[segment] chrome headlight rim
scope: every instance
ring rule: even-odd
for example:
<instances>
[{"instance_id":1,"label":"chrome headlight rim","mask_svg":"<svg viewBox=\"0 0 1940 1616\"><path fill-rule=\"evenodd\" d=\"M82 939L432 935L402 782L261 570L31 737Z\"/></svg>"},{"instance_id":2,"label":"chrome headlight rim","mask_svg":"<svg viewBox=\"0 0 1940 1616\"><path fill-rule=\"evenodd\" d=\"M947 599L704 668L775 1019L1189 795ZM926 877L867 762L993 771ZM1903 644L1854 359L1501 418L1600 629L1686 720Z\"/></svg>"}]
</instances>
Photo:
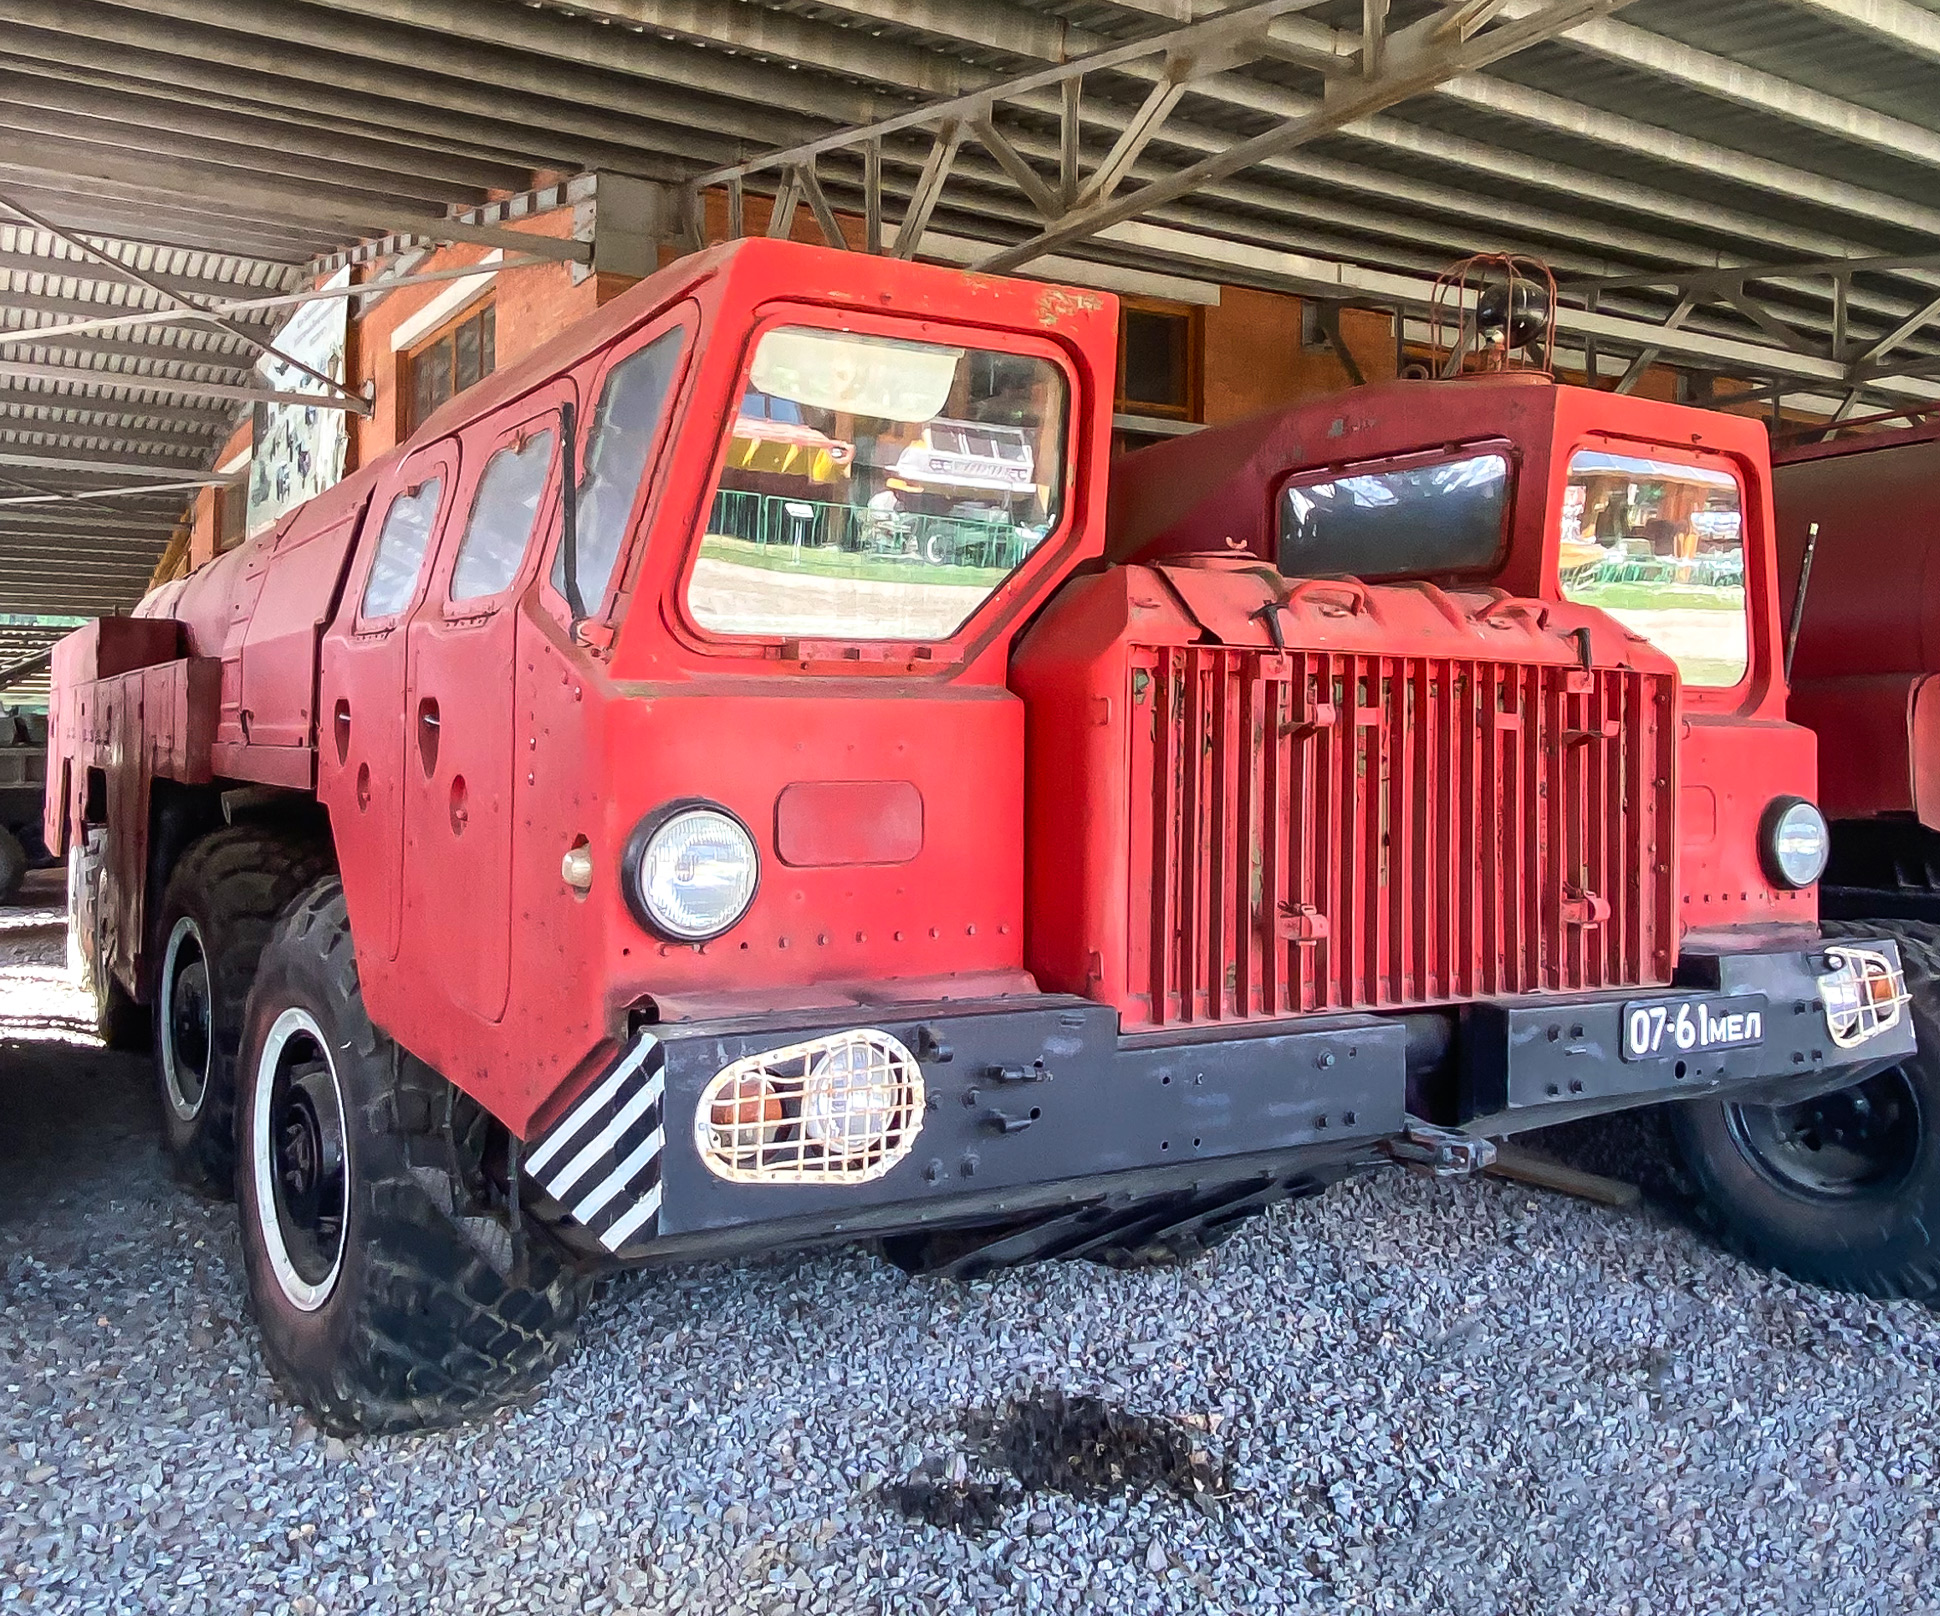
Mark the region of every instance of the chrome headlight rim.
<instances>
[{"instance_id":1,"label":"chrome headlight rim","mask_svg":"<svg viewBox=\"0 0 1940 1616\"><path fill-rule=\"evenodd\" d=\"M748 916L760 891L763 873L760 846L746 820L720 802L702 797L684 797L664 803L643 817L629 836L622 855L620 872L623 897L633 918L648 933L670 943L689 946L707 943L728 934ZM703 813L730 823L745 840L751 857L752 877L744 900L732 917L713 929L702 932L682 930L656 914L648 903L643 875L649 849L657 836L684 815Z\"/></svg>"},{"instance_id":2,"label":"chrome headlight rim","mask_svg":"<svg viewBox=\"0 0 1940 1616\"><path fill-rule=\"evenodd\" d=\"M1796 795L1785 795L1772 800L1761 819L1759 835L1761 861L1767 875L1775 885L1790 890L1801 890L1817 883L1822 877L1829 861L1831 846L1829 823L1816 803ZM1811 815L1818 827L1819 851L1816 866L1810 874L1802 877L1799 870L1788 868L1780 851L1780 842L1787 820L1802 810Z\"/></svg>"}]
</instances>

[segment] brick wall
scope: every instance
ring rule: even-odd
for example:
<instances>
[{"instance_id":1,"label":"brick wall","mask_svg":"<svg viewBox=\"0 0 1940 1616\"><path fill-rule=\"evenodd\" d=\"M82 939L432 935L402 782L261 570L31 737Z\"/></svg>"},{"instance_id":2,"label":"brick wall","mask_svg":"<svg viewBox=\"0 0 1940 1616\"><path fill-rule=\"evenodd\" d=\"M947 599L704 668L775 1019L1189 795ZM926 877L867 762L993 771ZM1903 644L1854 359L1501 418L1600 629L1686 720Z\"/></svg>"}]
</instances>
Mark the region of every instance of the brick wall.
<instances>
[{"instance_id":1,"label":"brick wall","mask_svg":"<svg viewBox=\"0 0 1940 1616\"><path fill-rule=\"evenodd\" d=\"M496 364L503 369L602 304L629 283L617 277L586 277L574 284L572 265L561 262L504 271L494 279ZM398 354L392 351L391 340L399 328L449 290L448 281L393 291L360 319L353 320L347 363L353 371L352 386L374 381L376 391L372 416L353 422L348 470L366 463L396 445L400 422ZM558 238L571 236L574 209L564 208L507 223L507 229ZM453 244L440 249L414 267L414 273L480 263L492 249L470 244Z\"/></svg>"},{"instance_id":2,"label":"brick wall","mask_svg":"<svg viewBox=\"0 0 1940 1616\"><path fill-rule=\"evenodd\" d=\"M347 384L355 391L372 382L375 390L373 412L368 418L351 418L346 473L395 447L399 426L399 354L390 346L396 330L448 291L453 282L436 282L390 292L363 316L350 319L346 352ZM629 278L611 275L585 276L575 283L572 265L562 262L518 268L495 275L489 291L496 301L494 350L499 368L511 364L633 284ZM187 566L201 566L218 554L220 526L219 491L205 488L190 500ZM412 273L482 264L492 249L472 244L444 246L413 266ZM571 236L575 211L568 207L506 223L507 229L558 238ZM213 464L225 465L250 443L252 426L246 421L221 449ZM359 279L374 279L392 271L391 266L371 266L355 271Z\"/></svg>"},{"instance_id":3,"label":"brick wall","mask_svg":"<svg viewBox=\"0 0 1940 1616\"><path fill-rule=\"evenodd\" d=\"M1315 351L1302 348L1302 300L1291 296L1240 287L1225 287L1220 304L1204 310L1204 418L1208 424L1220 424L1349 386L1352 380L1332 350ZM1342 337L1368 381L1394 378L1392 319L1378 312L1348 309L1341 314Z\"/></svg>"},{"instance_id":4,"label":"brick wall","mask_svg":"<svg viewBox=\"0 0 1940 1616\"><path fill-rule=\"evenodd\" d=\"M189 512L190 532L186 562L190 569L203 565L217 555L221 528L220 500L225 497L245 498L245 491L239 483L233 490L201 489L192 499ZM211 463L216 468L227 465L251 446L252 424L246 420L225 442Z\"/></svg>"}]
</instances>

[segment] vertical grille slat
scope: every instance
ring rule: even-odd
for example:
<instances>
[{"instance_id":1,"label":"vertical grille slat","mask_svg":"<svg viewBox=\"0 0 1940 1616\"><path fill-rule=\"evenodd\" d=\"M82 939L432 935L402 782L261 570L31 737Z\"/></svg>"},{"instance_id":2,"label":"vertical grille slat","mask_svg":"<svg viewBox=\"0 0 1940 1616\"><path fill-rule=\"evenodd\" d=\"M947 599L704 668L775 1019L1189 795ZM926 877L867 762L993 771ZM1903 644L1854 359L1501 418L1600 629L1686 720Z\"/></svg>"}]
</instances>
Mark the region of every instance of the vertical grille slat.
<instances>
[{"instance_id":1,"label":"vertical grille slat","mask_svg":"<svg viewBox=\"0 0 1940 1616\"><path fill-rule=\"evenodd\" d=\"M1232 732L1238 837L1235 875L1238 887L1231 905L1233 927L1235 1011L1240 1017L1263 1012L1267 1006L1258 998L1260 983L1255 937L1257 932L1244 921L1250 906L1257 903L1264 839L1260 826L1258 780L1262 760L1259 701L1265 687L1259 679L1248 680L1242 672L1237 679L1237 720Z\"/></svg>"},{"instance_id":2,"label":"vertical grille slat","mask_svg":"<svg viewBox=\"0 0 1940 1616\"><path fill-rule=\"evenodd\" d=\"M1332 672L1325 658L1301 657L1296 664L1296 690L1302 694L1291 706L1281 742L1289 793L1286 805L1292 852L1287 887L1282 894L1291 915L1307 908L1322 909L1327 900L1318 872L1314 849L1324 830L1322 822L1326 792L1315 788L1325 779L1327 730L1301 732L1317 707L1329 699ZM1295 946L1287 951L1288 975L1287 1013L1294 1013L1317 1002L1316 949Z\"/></svg>"},{"instance_id":3,"label":"vertical grille slat","mask_svg":"<svg viewBox=\"0 0 1940 1616\"><path fill-rule=\"evenodd\" d=\"M1318 702L1334 704L1335 724L1312 731L1311 739L1302 738L1294 747L1297 765L1303 765L1311 750L1311 767L1300 767L1299 779L1303 788L1300 809L1306 822L1301 844L1304 894L1317 912L1339 921L1341 860L1330 856L1334 843L1333 831L1340 800L1336 779L1337 761L1335 754L1342 726L1351 720L1343 691L1336 693L1336 665L1331 657L1318 658ZM1300 952L1303 979L1301 1001L1292 1008L1311 1008L1334 1004L1333 972L1319 969L1322 958L1331 961L1341 940L1336 935Z\"/></svg>"},{"instance_id":4,"label":"vertical grille slat","mask_svg":"<svg viewBox=\"0 0 1940 1616\"><path fill-rule=\"evenodd\" d=\"M1544 917L1559 914L1564 900L1568 851L1575 834L1574 814L1565 819L1569 787L1569 771L1564 738L1566 695L1560 682L1536 667L1521 672L1526 714L1521 787L1523 794L1526 857L1540 850L1547 855L1534 869L1525 863L1518 872L1524 900L1519 909L1523 960L1521 977L1547 988L1560 988L1564 980L1572 980L1569 963L1573 928L1564 928L1560 935L1546 935Z\"/></svg>"},{"instance_id":5,"label":"vertical grille slat","mask_svg":"<svg viewBox=\"0 0 1940 1616\"><path fill-rule=\"evenodd\" d=\"M1140 651L1133 665L1150 685L1133 709L1152 727L1132 740L1132 860L1134 936L1133 999L1146 1024L1213 1023L1341 1009L1382 1009L1529 992L1575 992L1667 981L1670 962L1671 680L1660 675L1559 666L1288 650L1285 654L1205 645Z\"/></svg>"},{"instance_id":6,"label":"vertical grille slat","mask_svg":"<svg viewBox=\"0 0 1940 1616\"><path fill-rule=\"evenodd\" d=\"M1182 831L1174 864L1179 872L1179 945L1175 949L1180 1021L1189 1022L1200 1020L1197 969L1204 910L1201 901L1203 881L1202 852L1207 826L1204 799L1204 708L1199 654L1189 651L1181 654L1179 673L1184 722L1181 743L1182 785L1180 822Z\"/></svg>"},{"instance_id":7,"label":"vertical grille slat","mask_svg":"<svg viewBox=\"0 0 1940 1616\"><path fill-rule=\"evenodd\" d=\"M1335 844L1337 855L1333 861L1337 877L1334 912L1340 933L1338 950L1340 1003L1347 1004L1364 1002L1360 979L1363 954L1364 838L1355 833L1360 824L1360 787L1364 737L1362 723L1362 664L1358 658L1348 658L1342 665L1346 709L1337 747L1341 840ZM1316 848L1317 856L1326 857L1326 848Z\"/></svg>"},{"instance_id":8,"label":"vertical grille slat","mask_svg":"<svg viewBox=\"0 0 1940 1616\"><path fill-rule=\"evenodd\" d=\"M1418 977L1420 945L1409 948L1409 895L1419 890L1416 881L1416 843L1418 820L1416 793L1414 725L1419 705L1418 669L1396 662L1393 686L1395 723L1388 752L1399 775L1394 815L1390 822L1387 890L1383 894L1390 934L1386 959L1396 993L1404 999L1420 996Z\"/></svg>"},{"instance_id":9,"label":"vertical grille slat","mask_svg":"<svg viewBox=\"0 0 1940 1616\"><path fill-rule=\"evenodd\" d=\"M1502 668L1490 667L1486 681L1482 681L1482 776L1476 804L1476 823L1493 828L1482 836L1482 878L1479 883L1482 902L1482 992L1503 994L1507 946L1502 911L1506 894L1502 888L1502 861L1505 853L1515 857L1515 805L1505 790L1502 763Z\"/></svg>"},{"instance_id":10,"label":"vertical grille slat","mask_svg":"<svg viewBox=\"0 0 1940 1616\"><path fill-rule=\"evenodd\" d=\"M1572 783L1571 827L1579 842L1574 866L1582 870L1582 885L1590 891L1607 893L1600 811L1603 746L1584 744ZM1578 952L1580 978L1589 985L1601 986L1605 979L1601 931L1603 927L1580 930L1574 944ZM1590 691L1581 699L1582 726L1588 733L1600 733L1607 676L1598 673L1592 681Z\"/></svg>"},{"instance_id":11,"label":"vertical grille slat","mask_svg":"<svg viewBox=\"0 0 1940 1616\"><path fill-rule=\"evenodd\" d=\"M1481 682L1476 664L1464 663L1459 677L1457 709L1451 720L1452 754L1456 761L1456 824L1460 838L1455 876L1460 894L1453 943L1459 975L1449 997L1472 998L1486 991L1481 974L1480 869L1474 843L1489 837L1477 784L1484 740Z\"/></svg>"},{"instance_id":12,"label":"vertical grille slat","mask_svg":"<svg viewBox=\"0 0 1940 1616\"><path fill-rule=\"evenodd\" d=\"M1438 941L1441 975L1432 997L1457 997L1461 993L1460 972L1464 955L1458 941L1462 869L1457 806L1462 799L1459 775L1460 751L1456 743L1458 704L1456 688L1457 666L1452 660L1441 663L1442 683L1429 766L1436 778L1437 822L1443 866L1449 873L1448 885L1444 889Z\"/></svg>"},{"instance_id":13,"label":"vertical grille slat","mask_svg":"<svg viewBox=\"0 0 1940 1616\"><path fill-rule=\"evenodd\" d=\"M1153 749L1155 797L1152 820L1150 978L1149 984L1151 1020L1163 1024L1175 1020L1175 1003L1172 997L1174 939L1178 930L1176 901L1180 804L1178 789L1180 692L1178 684L1178 653L1161 652L1151 687L1155 727Z\"/></svg>"},{"instance_id":14,"label":"vertical grille slat","mask_svg":"<svg viewBox=\"0 0 1940 1616\"><path fill-rule=\"evenodd\" d=\"M1626 678L1623 683L1623 705L1619 715L1623 742L1617 754L1621 772L1613 783L1612 798L1623 820L1626 848L1648 848L1648 834L1643 802L1639 795L1639 774L1648 767L1640 738L1638 718L1644 707L1644 691L1636 678ZM1621 901L1623 956L1626 960L1643 956L1647 906L1642 892L1626 882L1617 888Z\"/></svg>"},{"instance_id":15,"label":"vertical grille slat","mask_svg":"<svg viewBox=\"0 0 1940 1616\"><path fill-rule=\"evenodd\" d=\"M1261 859L1260 914L1267 922L1278 915L1287 891L1287 861L1290 856L1297 859L1297 845L1288 834L1284 730L1287 722L1286 699L1291 688L1290 677L1265 684L1261 747ZM1283 1014L1294 996L1286 986L1285 957L1268 925L1252 928L1260 934L1261 1010L1267 1016ZM1273 671L1288 673L1284 665Z\"/></svg>"},{"instance_id":16,"label":"vertical grille slat","mask_svg":"<svg viewBox=\"0 0 1940 1616\"><path fill-rule=\"evenodd\" d=\"M1410 756L1415 824L1412 839L1411 877L1422 895L1420 911L1411 922L1411 934L1402 940L1413 960L1413 992L1421 999L1433 998L1439 992L1441 911L1446 908L1441 883L1426 877L1441 866L1437 847L1438 813L1436 773L1433 762L1439 755L1435 742L1439 724L1437 686L1440 676L1436 663L1425 662L1410 670L1417 695L1407 740Z\"/></svg>"},{"instance_id":17,"label":"vertical grille slat","mask_svg":"<svg viewBox=\"0 0 1940 1616\"><path fill-rule=\"evenodd\" d=\"M1239 798L1232 769L1236 756L1231 734L1237 718L1237 669L1221 658L1211 669L1207 686L1212 706L1210 727L1211 831L1206 843L1210 858L1208 875L1207 978L1210 1019L1226 1019L1247 1014L1240 996L1236 960L1231 941L1233 911L1241 894L1237 886L1247 840L1244 819L1237 812ZM1229 979L1228 964L1235 966Z\"/></svg>"},{"instance_id":18,"label":"vertical grille slat","mask_svg":"<svg viewBox=\"0 0 1940 1616\"><path fill-rule=\"evenodd\" d=\"M1638 680L1625 674L1616 680L1617 701L1615 717L1621 741L1612 749L1606 787L1611 823L1619 828L1617 843L1609 852L1614 867L1623 855L1638 846L1642 822L1632 799L1639 763L1633 729L1633 716L1638 706ZM1612 886L1613 971L1621 971L1624 962L1641 954L1641 938L1638 930L1640 906L1630 882L1619 880Z\"/></svg>"}]
</instances>

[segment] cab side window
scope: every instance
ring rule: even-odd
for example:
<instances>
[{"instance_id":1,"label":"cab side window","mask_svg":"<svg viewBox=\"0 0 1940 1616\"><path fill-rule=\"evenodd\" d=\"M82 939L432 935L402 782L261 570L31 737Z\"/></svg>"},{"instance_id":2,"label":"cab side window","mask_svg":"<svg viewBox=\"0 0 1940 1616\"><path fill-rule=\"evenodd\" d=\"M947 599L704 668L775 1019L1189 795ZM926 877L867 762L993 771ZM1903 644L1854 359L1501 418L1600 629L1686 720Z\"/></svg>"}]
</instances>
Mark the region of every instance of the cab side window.
<instances>
[{"instance_id":1,"label":"cab side window","mask_svg":"<svg viewBox=\"0 0 1940 1616\"><path fill-rule=\"evenodd\" d=\"M555 434L548 430L531 434L494 452L482 473L455 561L449 589L449 600L459 602L493 597L507 588L517 575L536 524L550 469Z\"/></svg>"},{"instance_id":2,"label":"cab side window","mask_svg":"<svg viewBox=\"0 0 1940 1616\"><path fill-rule=\"evenodd\" d=\"M1561 520L1559 580L1565 600L1601 608L1671 656L1687 685L1726 689L1741 683L1749 666L1742 497L1737 477L1721 467L1580 449L1570 461Z\"/></svg>"},{"instance_id":3,"label":"cab side window","mask_svg":"<svg viewBox=\"0 0 1940 1616\"><path fill-rule=\"evenodd\" d=\"M360 608L360 617L366 621L390 617L404 610L412 600L439 509L441 478L433 477L400 492L391 503L380 532L372 567L367 579Z\"/></svg>"},{"instance_id":4,"label":"cab side window","mask_svg":"<svg viewBox=\"0 0 1940 1616\"><path fill-rule=\"evenodd\" d=\"M596 611L604 598L625 538L628 522L657 435L668 392L678 372L685 333L678 329L669 331L614 367L604 382L584 451L581 476L577 487L576 578L580 597L588 611ZM557 551L551 577L554 590L565 596L564 547Z\"/></svg>"}]
</instances>

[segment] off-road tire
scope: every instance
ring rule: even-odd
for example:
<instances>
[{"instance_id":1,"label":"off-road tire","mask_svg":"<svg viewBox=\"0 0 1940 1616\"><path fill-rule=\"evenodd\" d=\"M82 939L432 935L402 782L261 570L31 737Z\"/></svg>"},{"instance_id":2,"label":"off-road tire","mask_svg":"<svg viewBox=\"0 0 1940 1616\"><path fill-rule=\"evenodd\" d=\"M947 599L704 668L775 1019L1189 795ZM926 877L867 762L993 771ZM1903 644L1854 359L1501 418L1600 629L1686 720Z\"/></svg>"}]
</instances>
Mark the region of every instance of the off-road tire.
<instances>
[{"instance_id":1,"label":"off-road tire","mask_svg":"<svg viewBox=\"0 0 1940 1616\"><path fill-rule=\"evenodd\" d=\"M1779 1269L1811 1284L1880 1297L1940 1301L1940 927L1922 923L1825 922L1828 938L1891 939L1899 945L1919 1049L1900 1066L1917 1110L1911 1165L1890 1184L1833 1197L1787 1187L1760 1168L1730 1124L1730 1107L1718 1100L1695 1101L1669 1108L1671 1135L1694 1192L1693 1207L1699 1219L1725 1247L1752 1262Z\"/></svg>"},{"instance_id":2,"label":"off-road tire","mask_svg":"<svg viewBox=\"0 0 1940 1616\"><path fill-rule=\"evenodd\" d=\"M316 841L252 824L217 829L188 846L170 874L154 933L158 965L152 1001L154 1060L166 1145L178 1178L196 1193L226 1199L234 1190L236 1064L249 988L273 927L294 899L332 869L328 851ZM193 1073L171 1069L184 1066L166 1020L180 1000L170 979L182 949L202 954L207 992L207 1050L198 1090Z\"/></svg>"},{"instance_id":3,"label":"off-road tire","mask_svg":"<svg viewBox=\"0 0 1940 1616\"><path fill-rule=\"evenodd\" d=\"M456 1423L530 1396L571 1346L592 1281L568 1269L536 1230L515 1241L507 1217L480 1207L472 1163L454 1137L455 1090L373 1026L364 1008L341 883L333 877L317 882L294 902L265 948L249 998L239 1067L237 1191L249 1291L269 1363L282 1385L331 1432L386 1432ZM305 1312L275 1275L264 1217L276 1218L273 1191L265 1211L265 1158L257 1143L258 1092L276 1073L264 1057L274 1025L293 1007L308 1015L320 1031L341 1097L347 1207L338 1266L321 1301Z\"/></svg>"},{"instance_id":4,"label":"off-road tire","mask_svg":"<svg viewBox=\"0 0 1940 1616\"><path fill-rule=\"evenodd\" d=\"M20 840L11 829L0 825L0 902L11 902L19 893L28 865L28 855Z\"/></svg>"},{"instance_id":5,"label":"off-road tire","mask_svg":"<svg viewBox=\"0 0 1940 1616\"><path fill-rule=\"evenodd\" d=\"M96 1034L106 1049L134 1055L148 1051L152 1030L151 1019L146 1009L134 1000L118 982L104 972L96 973L90 969L84 983L92 998Z\"/></svg>"},{"instance_id":6,"label":"off-road tire","mask_svg":"<svg viewBox=\"0 0 1940 1616\"><path fill-rule=\"evenodd\" d=\"M69 976L90 998L95 1033L106 1049L137 1054L147 1048L152 1026L147 1011L133 999L100 961L102 944L97 936L91 950L80 938L78 890L84 875L85 854L78 844L70 848L68 863L68 913L67 961Z\"/></svg>"}]
</instances>

